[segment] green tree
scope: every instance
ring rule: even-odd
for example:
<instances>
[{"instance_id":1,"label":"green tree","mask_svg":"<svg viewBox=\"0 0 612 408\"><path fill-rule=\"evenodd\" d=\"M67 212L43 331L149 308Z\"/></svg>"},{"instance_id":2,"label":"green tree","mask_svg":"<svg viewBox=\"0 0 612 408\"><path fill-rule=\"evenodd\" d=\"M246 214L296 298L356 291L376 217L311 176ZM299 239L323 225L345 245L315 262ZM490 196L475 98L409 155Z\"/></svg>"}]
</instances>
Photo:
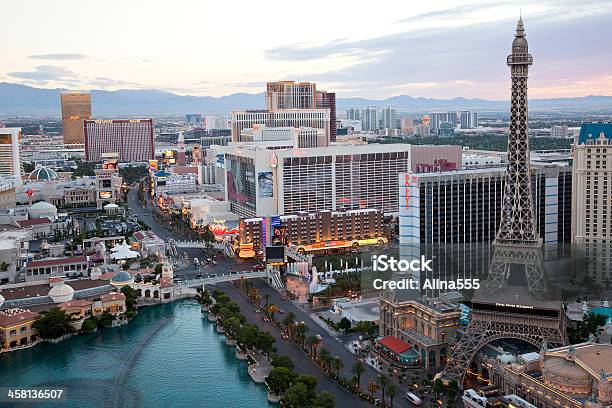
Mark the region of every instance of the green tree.
<instances>
[{"instance_id":1,"label":"green tree","mask_svg":"<svg viewBox=\"0 0 612 408\"><path fill-rule=\"evenodd\" d=\"M271 333L267 331L263 332L260 331L257 337L256 342L256 347L261 350L269 359L274 349L273 346L275 339L271 334Z\"/></svg>"},{"instance_id":2,"label":"green tree","mask_svg":"<svg viewBox=\"0 0 612 408\"><path fill-rule=\"evenodd\" d=\"M279 395L289 388L293 379L293 375L292 371L285 367L274 367L266 378L266 383L275 394Z\"/></svg>"},{"instance_id":3,"label":"green tree","mask_svg":"<svg viewBox=\"0 0 612 408\"><path fill-rule=\"evenodd\" d=\"M351 372L356 378L356 385L358 389L360 386L360 380L361 376L365 371L365 367L361 361L357 361L353 366L351 370Z\"/></svg>"},{"instance_id":4,"label":"green tree","mask_svg":"<svg viewBox=\"0 0 612 408\"><path fill-rule=\"evenodd\" d=\"M385 390L390 381L388 376L386 374L382 373L378 375L377 380L378 384L380 385L382 396L382 404L384 407L385 403Z\"/></svg>"},{"instance_id":5,"label":"green tree","mask_svg":"<svg viewBox=\"0 0 612 408\"><path fill-rule=\"evenodd\" d=\"M266 293L264 294L265 304L265 309L268 310L269 302L271 296L269 295L271 294Z\"/></svg>"},{"instance_id":6,"label":"green tree","mask_svg":"<svg viewBox=\"0 0 612 408\"><path fill-rule=\"evenodd\" d=\"M163 265L160 263L155 266L154 271L156 275L160 275L162 273Z\"/></svg>"},{"instance_id":7,"label":"green tree","mask_svg":"<svg viewBox=\"0 0 612 408\"><path fill-rule=\"evenodd\" d=\"M107 327L111 326L114 319L114 318L109 312L105 311L98 319L98 321L99 325L103 327Z\"/></svg>"},{"instance_id":8,"label":"green tree","mask_svg":"<svg viewBox=\"0 0 612 408\"><path fill-rule=\"evenodd\" d=\"M121 292L125 295L126 299L126 308L127 312L135 312L136 308L137 296L136 290L131 287L127 285L121 288Z\"/></svg>"},{"instance_id":9,"label":"green tree","mask_svg":"<svg viewBox=\"0 0 612 408\"><path fill-rule=\"evenodd\" d=\"M303 408L308 406L310 402L310 393L306 385L299 383L290 387L285 393L283 400L284 406L291 408Z\"/></svg>"},{"instance_id":10,"label":"green tree","mask_svg":"<svg viewBox=\"0 0 612 408\"><path fill-rule=\"evenodd\" d=\"M317 397L314 402L314 408L335 408L335 400L334 395L326 391L320 393Z\"/></svg>"},{"instance_id":11,"label":"green tree","mask_svg":"<svg viewBox=\"0 0 612 408\"><path fill-rule=\"evenodd\" d=\"M303 374L299 374L294 380L294 384L301 384L305 385L308 391L309 395L309 399L314 399L316 393L317 381L315 377L310 375Z\"/></svg>"},{"instance_id":12,"label":"green tree","mask_svg":"<svg viewBox=\"0 0 612 408\"><path fill-rule=\"evenodd\" d=\"M348 318L344 317L338 322L337 327L345 332L351 328L351 322Z\"/></svg>"},{"instance_id":13,"label":"green tree","mask_svg":"<svg viewBox=\"0 0 612 408\"><path fill-rule=\"evenodd\" d=\"M234 338L240 328L241 325L240 320L238 317L232 317L224 321L223 327L224 327L226 332L230 338Z\"/></svg>"},{"instance_id":14,"label":"green tree","mask_svg":"<svg viewBox=\"0 0 612 408\"><path fill-rule=\"evenodd\" d=\"M282 355L278 356L279 355L272 357L271 365L274 367L284 367L290 370L291 371L293 371L294 367L294 365L290 358L286 355Z\"/></svg>"},{"instance_id":15,"label":"green tree","mask_svg":"<svg viewBox=\"0 0 612 408\"><path fill-rule=\"evenodd\" d=\"M73 327L70 324L70 318L65 312L57 307L54 307L43 313L32 325L43 339L55 339L74 331Z\"/></svg>"},{"instance_id":16,"label":"green tree","mask_svg":"<svg viewBox=\"0 0 612 408\"><path fill-rule=\"evenodd\" d=\"M310 348L310 354L314 357L316 356L315 351L317 344L318 346L319 341L315 334L311 336L307 337L305 340L306 345Z\"/></svg>"},{"instance_id":17,"label":"green tree","mask_svg":"<svg viewBox=\"0 0 612 408\"><path fill-rule=\"evenodd\" d=\"M394 383L390 383L387 387L387 395L389 396L390 400L390 406L393 407L393 401L398 389L397 385Z\"/></svg>"},{"instance_id":18,"label":"green tree","mask_svg":"<svg viewBox=\"0 0 612 408\"><path fill-rule=\"evenodd\" d=\"M293 330L293 335L298 344L303 347L305 342L306 334L309 330L305 323L301 322L296 325L295 326Z\"/></svg>"},{"instance_id":19,"label":"green tree","mask_svg":"<svg viewBox=\"0 0 612 408\"><path fill-rule=\"evenodd\" d=\"M81 329L84 332L94 332L98 325L98 322L96 318L92 316L92 317L89 318L84 320Z\"/></svg>"},{"instance_id":20,"label":"green tree","mask_svg":"<svg viewBox=\"0 0 612 408\"><path fill-rule=\"evenodd\" d=\"M327 371L330 371L331 359L331 354L326 348L322 348L319 352L319 360L323 366Z\"/></svg>"},{"instance_id":21,"label":"green tree","mask_svg":"<svg viewBox=\"0 0 612 408\"><path fill-rule=\"evenodd\" d=\"M293 325L295 321L295 315L293 312L289 312L285 317L282 322L283 325L287 333L291 334L292 332Z\"/></svg>"},{"instance_id":22,"label":"green tree","mask_svg":"<svg viewBox=\"0 0 612 408\"><path fill-rule=\"evenodd\" d=\"M333 358L333 365L336 376L337 377L339 378L340 376L340 370L342 369L343 365L342 361L339 356L338 358L337 356Z\"/></svg>"}]
</instances>

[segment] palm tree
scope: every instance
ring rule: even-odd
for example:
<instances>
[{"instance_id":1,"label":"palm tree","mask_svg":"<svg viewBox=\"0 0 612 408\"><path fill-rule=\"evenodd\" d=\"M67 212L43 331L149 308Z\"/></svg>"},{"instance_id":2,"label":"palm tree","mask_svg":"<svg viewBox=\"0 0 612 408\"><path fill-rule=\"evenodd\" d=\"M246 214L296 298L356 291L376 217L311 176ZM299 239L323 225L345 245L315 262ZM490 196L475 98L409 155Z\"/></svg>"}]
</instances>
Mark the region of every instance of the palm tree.
<instances>
[{"instance_id":1,"label":"palm tree","mask_svg":"<svg viewBox=\"0 0 612 408\"><path fill-rule=\"evenodd\" d=\"M382 393L382 401L383 407L385 404L385 390L386 386L390 383L389 379L387 375L383 373L382 373L378 375L377 380L377 381L380 386Z\"/></svg>"},{"instance_id":2,"label":"palm tree","mask_svg":"<svg viewBox=\"0 0 612 408\"><path fill-rule=\"evenodd\" d=\"M356 385L358 389L360 386L360 378L363 373L364 373L365 369L364 365L361 361L357 361L353 366L351 370L351 373L356 376L357 380L357 381Z\"/></svg>"},{"instance_id":3,"label":"palm tree","mask_svg":"<svg viewBox=\"0 0 612 408\"><path fill-rule=\"evenodd\" d=\"M376 393L378 391L379 387L377 383L375 381L371 380L370 380L367 387L368 392L370 393L371 399L374 399L374 393Z\"/></svg>"},{"instance_id":4,"label":"palm tree","mask_svg":"<svg viewBox=\"0 0 612 408\"><path fill-rule=\"evenodd\" d=\"M305 336L306 338L305 334L308 332L308 328L305 323L301 322L294 327L293 332L295 338L300 346L304 347Z\"/></svg>"},{"instance_id":5,"label":"palm tree","mask_svg":"<svg viewBox=\"0 0 612 408\"><path fill-rule=\"evenodd\" d=\"M329 365L331 361L331 355L329 351L325 348L322 348L319 352L319 360L323 366L328 372L329 370Z\"/></svg>"},{"instance_id":6,"label":"palm tree","mask_svg":"<svg viewBox=\"0 0 612 408\"><path fill-rule=\"evenodd\" d=\"M319 341L317 337L314 335L307 337L306 339L306 343L310 348L310 353L311 355L316 357L315 348Z\"/></svg>"},{"instance_id":7,"label":"palm tree","mask_svg":"<svg viewBox=\"0 0 612 408\"><path fill-rule=\"evenodd\" d=\"M390 383L387 388L387 394L390 398L390 406L393 407L393 400L396 393L398 389L397 385L394 383Z\"/></svg>"},{"instance_id":8,"label":"palm tree","mask_svg":"<svg viewBox=\"0 0 612 408\"><path fill-rule=\"evenodd\" d=\"M333 360L334 369L336 373L336 377L340 378L340 371L343 366L342 360L338 357L335 357Z\"/></svg>"},{"instance_id":9,"label":"palm tree","mask_svg":"<svg viewBox=\"0 0 612 408\"><path fill-rule=\"evenodd\" d=\"M295 315L293 312L289 312L285 317L282 322L284 326L287 333L291 335L292 327L295 321Z\"/></svg>"}]
</instances>

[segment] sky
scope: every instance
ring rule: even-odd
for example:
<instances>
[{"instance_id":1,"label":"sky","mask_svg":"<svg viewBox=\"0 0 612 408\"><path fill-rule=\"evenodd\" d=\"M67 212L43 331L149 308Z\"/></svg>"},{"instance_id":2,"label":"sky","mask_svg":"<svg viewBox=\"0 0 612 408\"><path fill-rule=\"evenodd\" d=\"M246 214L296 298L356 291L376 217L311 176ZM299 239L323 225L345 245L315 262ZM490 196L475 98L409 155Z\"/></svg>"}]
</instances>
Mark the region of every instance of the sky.
<instances>
[{"instance_id":1,"label":"sky","mask_svg":"<svg viewBox=\"0 0 612 408\"><path fill-rule=\"evenodd\" d=\"M549 98L612 94L612 0L453 1L439 0L361 1L307 0L214 1L210 0L23 0L17 1L1 0L2 26L0 81L46 88L88 89L159 89L179 94L221 96L239 92L262 93L266 81L283 80L315 81L318 88L336 92L339 97L364 97L380 99L402 94L417 97L446 98L459 97L503 100L509 97L509 70L504 61L509 52L519 12L523 17L534 63L530 73L530 98Z\"/></svg>"}]
</instances>

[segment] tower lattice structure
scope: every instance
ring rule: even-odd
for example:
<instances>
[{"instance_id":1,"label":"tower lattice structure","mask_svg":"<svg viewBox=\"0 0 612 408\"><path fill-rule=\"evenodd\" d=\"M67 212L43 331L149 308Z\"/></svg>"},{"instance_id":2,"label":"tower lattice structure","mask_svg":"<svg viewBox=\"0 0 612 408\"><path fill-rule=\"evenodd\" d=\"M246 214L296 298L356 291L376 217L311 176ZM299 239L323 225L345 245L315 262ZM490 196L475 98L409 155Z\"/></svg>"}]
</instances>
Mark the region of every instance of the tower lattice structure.
<instances>
[{"instance_id":1,"label":"tower lattice structure","mask_svg":"<svg viewBox=\"0 0 612 408\"><path fill-rule=\"evenodd\" d=\"M528 52L528 44L522 18L518 22L512 48L512 54L507 57L507 64L510 68L512 83L507 166L500 227L493 243L493 255L487 279L474 296L471 320L459 342L453 346L450 359L443 373L444 378L462 381L473 358L482 347L494 340L505 338L519 339L537 346L559 346L566 343L564 317L560 301L550 301L542 257L542 242L536 227L532 195L528 125L527 81L529 68L534 60ZM525 286L519 289L513 281L517 274L522 275ZM547 309L547 313L538 313L539 308ZM527 309L535 313L524 313Z\"/></svg>"}]
</instances>

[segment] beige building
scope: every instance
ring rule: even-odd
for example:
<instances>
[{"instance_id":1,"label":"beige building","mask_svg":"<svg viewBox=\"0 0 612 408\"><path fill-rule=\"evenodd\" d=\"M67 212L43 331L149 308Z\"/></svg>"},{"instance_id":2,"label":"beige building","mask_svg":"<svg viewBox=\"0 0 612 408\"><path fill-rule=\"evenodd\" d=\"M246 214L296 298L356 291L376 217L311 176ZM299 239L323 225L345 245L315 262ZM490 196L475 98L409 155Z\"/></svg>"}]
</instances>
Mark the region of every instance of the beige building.
<instances>
[{"instance_id":1,"label":"beige building","mask_svg":"<svg viewBox=\"0 0 612 408\"><path fill-rule=\"evenodd\" d=\"M584 266L587 273L597 282L605 282L611 278L610 263L612 256L612 145L609 141L612 137L612 123L587 123L582 125L580 133L572 149L573 159L572 196L572 236L573 242L584 251Z\"/></svg>"},{"instance_id":2,"label":"beige building","mask_svg":"<svg viewBox=\"0 0 612 408\"><path fill-rule=\"evenodd\" d=\"M534 361L519 356L518 362L507 364L491 361L485 363L491 370L490 379L502 392L515 394L532 404L540 408L580 408L584 407L601 408L610 406L612 402L612 345L587 342L548 350L544 346L539 355L539 359Z\"/></svg>"},{"instance_id":3,"label":"beige building","mask_svg":"<svg viewBox=\"0 0 612 408\"><path fill-rule=\"evenodd\" d=\"M0 352L6 351L10 351L17 348L29 346L38 339L37 331L32 326L38 317L38 314L24 309L13 308L0 311Z\"/></svg>"},{"instance_id":4,"label":"beige building","mask_svg":"<svg viewBox=\"0 0 612 408\"><path fill-rule=\"evenodd\" d=\"M65 144L84 144L84 119L92 119L91 102L91 95L85 92L71 91L62 92L60 96L61 102L63 131Z\"/></svg>"},{"instance_id":5,"label":"beige building","mask_svg":"<svg viewBox=\"0 0 612 408\"><path fill-rule=\"evenodd\" d=\"M401 300L402 293L398 292L394 296L381 296L379 328L381 336L392 336L410 345L419 353L422 366L427 369L445 366L450 353L450 343L454 338L459 325L459 320L461 313L456 307L437 299L430 299L426 301L414 299Z\"/></svg>"},{"instance_id":6,"label":"beige building","mask_svg":"<svg viewBox=\"0 0 612 408\"><path fill-rule=\"evenodd\" d=\"M307 82L280 81L267 83L266 98L266 105L268 110L299 109L311 109L315 108L316 83Z\"/></svg>"}]
</instances>

